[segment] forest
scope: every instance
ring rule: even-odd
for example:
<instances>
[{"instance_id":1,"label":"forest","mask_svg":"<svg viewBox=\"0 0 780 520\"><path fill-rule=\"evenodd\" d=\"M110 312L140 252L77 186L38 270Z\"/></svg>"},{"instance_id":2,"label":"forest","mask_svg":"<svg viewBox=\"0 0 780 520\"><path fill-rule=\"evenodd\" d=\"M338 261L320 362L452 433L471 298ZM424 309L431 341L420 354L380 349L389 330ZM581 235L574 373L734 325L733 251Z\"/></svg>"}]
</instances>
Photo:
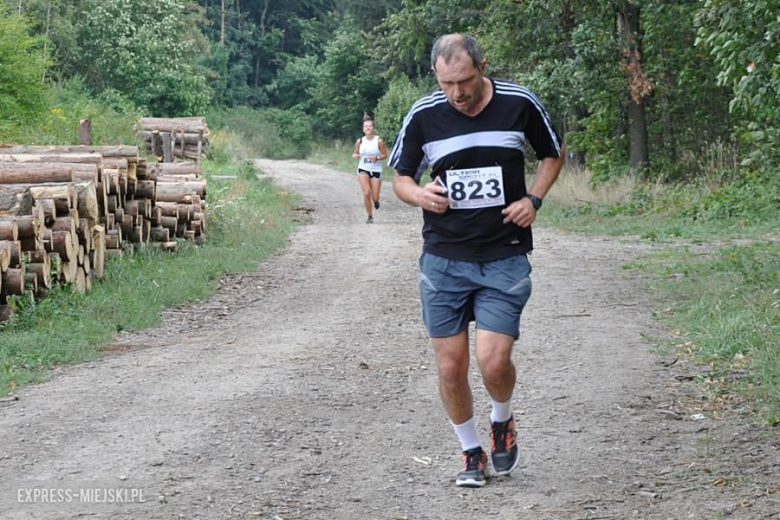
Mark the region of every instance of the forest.
<instances>
[{"instance_id":1,"label":"forest","mask_svg":"<svg viewBox=\"0 0 780 520\"><path fill-rule=\"evenodd\" d=\"M258 156L304 157L316 142L355 139L364 111L374 114L380 134L392 143L403 116L416 98L436 87L428 56L436 36L453 31L475 34L488 61L488 74L527 85L543 100L567 142L569 166L588 169L595 182L625 176L663 182L694 182L704 178L727 182L749 178L760 185L777 171L780 154L780 0L584 0L155 0L0 0L0 142L57 143L74 140L73 126L79 117L95 117L98 142L132 141L131 123L139 116L208 116L213 126L228 126L254 140Z\"/></svg>"}]
</instances>

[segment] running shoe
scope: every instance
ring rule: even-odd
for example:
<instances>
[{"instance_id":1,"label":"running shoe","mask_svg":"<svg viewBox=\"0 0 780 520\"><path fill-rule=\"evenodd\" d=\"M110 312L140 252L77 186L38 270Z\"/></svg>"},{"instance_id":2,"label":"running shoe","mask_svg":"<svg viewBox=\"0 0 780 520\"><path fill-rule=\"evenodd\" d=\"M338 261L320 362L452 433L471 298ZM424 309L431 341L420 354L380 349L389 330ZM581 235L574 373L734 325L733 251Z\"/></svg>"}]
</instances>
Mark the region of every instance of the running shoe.
<instances>
[{"instance_id":1,"label":"running shoe","mask_svg":"<svg viewBox=\"0 0 780 520\"><path fill-rule=\"evenodd\" d=\"M374 208L378 210L380 207L380 200L379 202L378 200L374 202Z\"/></svg>"},{"instance_id":2,"label":"running shoe","mask_svg":"<svg viewBox=\"0 0 780 520\"><path fill-rule=\"evenodd\" d=\"M366 221L367 224L369 224L373 223L373 218L372 216L368 216L367 220Z\"/></svg>"},{"instance_id":3,"label":"running shoe","mask_svg":"<svg viewBox=\"0 0 780 520\"><path fill-rule=\"evenodd\" d=\"M494 470L498 476L507 475L516 468L519 462L519 450L516 443L517 433L513 415L508 421L499 423L491 423L491 434L492 446L491 459Z\"/></svg>"},{"instance_id":4,"label":"running shoe","mask_svg":"<svg viewBox=\"0 0 780 520\"><path fill-rule=\"evenodd\" d=\"M456 486L475 488L482 487L486 484L485 470L487 465L487 456L481 447L477 447L463 452L462 454L464 461L464 467L463 471L459 472L456 478Z\"/></svg>"}]
</instances>

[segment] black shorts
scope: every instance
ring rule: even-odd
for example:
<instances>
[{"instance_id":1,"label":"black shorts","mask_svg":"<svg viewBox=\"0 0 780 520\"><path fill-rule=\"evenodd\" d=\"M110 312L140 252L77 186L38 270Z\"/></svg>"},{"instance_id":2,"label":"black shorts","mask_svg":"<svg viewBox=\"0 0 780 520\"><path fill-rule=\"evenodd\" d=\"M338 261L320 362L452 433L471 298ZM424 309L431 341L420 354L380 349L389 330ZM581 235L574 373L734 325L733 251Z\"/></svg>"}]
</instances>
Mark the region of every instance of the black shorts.
<instances>
[{"instance_id":1,"label":"black shorts","mask_svg":"<svg viewBox=\"0 0 780 520\"><path fill-rule=\"evenodd\" d=\"M373 172L366 170L362 169L358 169L358 174L366 174L370 177L368 178L374 179L381 180L382 176L382 172Z\"/></svg>"}]
</instances>

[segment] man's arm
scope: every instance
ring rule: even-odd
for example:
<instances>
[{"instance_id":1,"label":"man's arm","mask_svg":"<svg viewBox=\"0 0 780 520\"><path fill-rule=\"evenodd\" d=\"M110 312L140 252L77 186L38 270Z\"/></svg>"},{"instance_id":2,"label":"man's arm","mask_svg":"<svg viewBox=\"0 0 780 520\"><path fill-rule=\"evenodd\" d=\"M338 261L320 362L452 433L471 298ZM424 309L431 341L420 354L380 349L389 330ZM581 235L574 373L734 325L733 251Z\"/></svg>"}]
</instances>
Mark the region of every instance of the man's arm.
<instances>
[{"instance_id":1,"label":"man's arm","mask_svg":"<svg viewBox=\"0 0 780 520\"><path fill-rule=\"evenodd\" d=\"M393 187L396 194L401 200L410 205L420 207L428 211L439 213L444 213L448 207L448 198L446 197L447 189L434 182L431 182L422 187L417 184L413 177L401 175L396 171L393 181Z\"/></svg>"},{"instance_id":2,"label":"man's arm","mask_svg":"<svg viewBox=\"0 0 780 520\"><path fill-rule=\"evenodd\" d=\"M549 191L556 180L564 163L565 157L565 146L562 146L559 157L547 157L540 162L534 181L527 193L543 199ZM520 227L528 227L535 221L536 211L531 201L526 196L508 206L501 212L505 217L503 223L513 223Z\"/></svg>"}]
</instances>

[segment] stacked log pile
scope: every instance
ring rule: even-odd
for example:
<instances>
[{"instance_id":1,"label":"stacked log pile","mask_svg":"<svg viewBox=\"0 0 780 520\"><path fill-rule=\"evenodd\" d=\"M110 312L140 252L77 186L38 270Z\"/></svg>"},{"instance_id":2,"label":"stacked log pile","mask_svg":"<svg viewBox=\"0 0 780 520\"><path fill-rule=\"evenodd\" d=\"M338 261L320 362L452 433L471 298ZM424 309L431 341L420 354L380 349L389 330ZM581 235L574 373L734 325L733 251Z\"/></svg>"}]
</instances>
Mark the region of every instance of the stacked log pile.
<instances>
[{"instance_id":1,"label":"stacked log pile","mask_svg":"<svg viewBox=\"0 0 780 520\"><path fill-rule=\"evenodd\" d=\"M156 164L148 165L135 146L0 146L0 321L8 315L7 297L30 293L38 297L56 282L71 284L76 291L89 291L94 280L103 278L105 259L147 244L166 250L176 250L175 236L199 242L204 241L206 180L198 176L196 165Z\"/></svg>"},{"instance_id":2,"label":"stacked log pile","mask_svg":"<svg viewBox=\"0 0 780 520\"><path fill-rule=\"evenodd\" d=\"M206 157L206 152L209 142L209 131L204 117L166 118L149 118L140 118L137 128L138 135L143 141L148 153L157 157L158 162L171 163L177 157L186 160L193 160L198 161Z\"/></svg>"}]
</instances>

